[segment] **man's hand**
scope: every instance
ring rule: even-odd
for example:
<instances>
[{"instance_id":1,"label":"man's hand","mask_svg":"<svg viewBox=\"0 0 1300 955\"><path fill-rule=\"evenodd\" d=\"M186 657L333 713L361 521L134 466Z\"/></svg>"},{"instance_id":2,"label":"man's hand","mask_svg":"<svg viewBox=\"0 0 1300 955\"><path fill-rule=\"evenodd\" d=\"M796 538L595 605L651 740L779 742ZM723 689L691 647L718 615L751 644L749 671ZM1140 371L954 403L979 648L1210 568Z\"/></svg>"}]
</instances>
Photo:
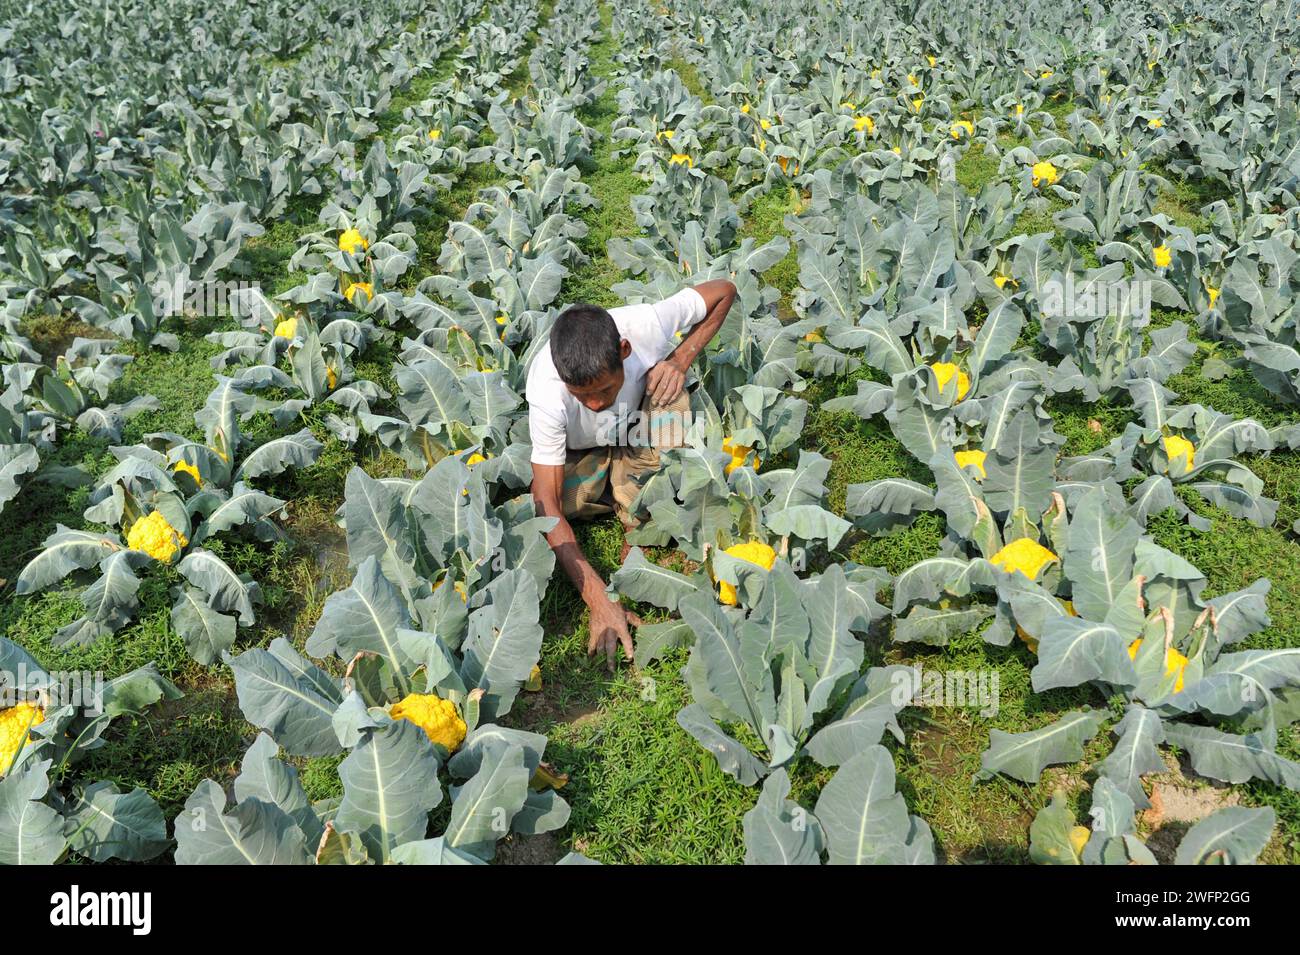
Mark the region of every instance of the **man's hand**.
<instances>
[{"instance_id":1,"label":"man's hand","mask_svg":"<svg viewBox=\"0 0 1300 955\"><path fill-rule=\"evenodd\" d=\"M628 625L641 626L641 619L619 604L602 597L592 602L590 609L588 656L595 656L599 650L605 654L608 668L611 673L615 670L617 647L621 643L628 662L633 661L633 645Z\"/></svg>"},{"instance_id":2,"label":"man's hand","mask_svg":"<svg viewBox=\"0 0 1300 955\"><path fill-rule=\"evenodd\" d=\"M662 406L669 404L681 394L686 382L686 375L670 360L664 360L652 367L647 374L646 390L653 403Z\"/></svg>"}]
</instances>

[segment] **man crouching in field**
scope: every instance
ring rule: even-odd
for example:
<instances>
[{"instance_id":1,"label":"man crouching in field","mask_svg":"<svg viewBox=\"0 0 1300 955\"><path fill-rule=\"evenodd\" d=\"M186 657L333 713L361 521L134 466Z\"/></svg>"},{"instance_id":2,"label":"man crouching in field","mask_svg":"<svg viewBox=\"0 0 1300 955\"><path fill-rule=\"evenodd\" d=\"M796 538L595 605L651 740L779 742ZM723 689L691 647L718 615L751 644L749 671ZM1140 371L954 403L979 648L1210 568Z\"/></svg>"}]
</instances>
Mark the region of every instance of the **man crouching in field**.
<instances>
[{"instance_id":1,"label":"man crouching in field","mask_svg":"<svg viewBox=\"0 0 1300 955\"><path fill-rule=\"evenodd\" d=\"M629 661L634 656L627 611L606 596L606 584L579 548L570 521L616 513L629 531L636 525L628 511L640 488L638 479L659 467L659 450L682 446L690 422L689 397L684 387L690 366L721 327L737 293L734 285L724 279L686 288L661 302L605 309L592 305L572 305L557 318L548 342L530 362L526 391L532 447L532 495L539 515L558 517L558 525L546 536L558 560L590 610L589 656L602 649L612 671L620 642Z\"/></svg>"}]
</instances>

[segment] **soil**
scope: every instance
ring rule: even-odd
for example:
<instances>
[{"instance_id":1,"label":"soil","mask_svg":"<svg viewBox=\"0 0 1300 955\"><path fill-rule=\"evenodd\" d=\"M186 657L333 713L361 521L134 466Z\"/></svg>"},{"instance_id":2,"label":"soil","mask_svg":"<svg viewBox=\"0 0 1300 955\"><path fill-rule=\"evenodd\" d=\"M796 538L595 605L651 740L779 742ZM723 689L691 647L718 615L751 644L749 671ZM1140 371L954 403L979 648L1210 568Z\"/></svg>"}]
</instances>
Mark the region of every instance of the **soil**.
<instances>
[{"instance_id":1,"label":"soil","mask_svg":"<svg viewBox=\"0 0 1300 955\"><path fill-rule=\"evenodd\" d=\"M509 836L498 844L495 862L499 864L516 865L553 865L568 853L551 832L528 836L515 833Z\"/></svg>"},{"instance_id":2,"label":"soil","mask_svg":"<svg viewBox=\"0 0 1300 955\"><path fill-rule=\"evenodd\" d=\"M1195 783L1184 774L1181 766L1170 759L1170 772L1154 778L1150 794L1151 808L1141 814L1140 821L1143 830L1151 830L1146 844L1161 864L1172 864L1179 844L1191 826L1222 808L1239 804L1239 794L1226 785L1208 782L1198 777Z\"/></svg>"}]
</instances>

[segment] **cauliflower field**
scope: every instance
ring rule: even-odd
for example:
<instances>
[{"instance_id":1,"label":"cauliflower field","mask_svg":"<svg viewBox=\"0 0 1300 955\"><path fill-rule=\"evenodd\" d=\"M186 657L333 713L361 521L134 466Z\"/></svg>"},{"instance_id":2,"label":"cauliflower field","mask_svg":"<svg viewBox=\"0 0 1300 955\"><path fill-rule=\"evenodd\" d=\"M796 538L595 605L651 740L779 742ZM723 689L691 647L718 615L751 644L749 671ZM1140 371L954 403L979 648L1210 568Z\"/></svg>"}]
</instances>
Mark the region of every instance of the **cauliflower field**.
<instances>
[{"instance_id":1,"label":"cauliflower field","mask_svg":"<svg viewBox=\"0 0 1300 955\"><path fill-rule=\"evenodd\" d=\"M81 2L0 3L0 862L359 863L1300 863L1300 330L1300 72L1294 11L1260 2L1075 3L653 0L381 0ZM586 656L587 610L557 567L531 500L525 369L566 304L651 302L712 277L734 281L738 299L695 373L690 436L641 487L628 556L618 520L578 525L580 544L621 601L640 615L635 657L611 675Z\"/></svg>"}]
</instances>

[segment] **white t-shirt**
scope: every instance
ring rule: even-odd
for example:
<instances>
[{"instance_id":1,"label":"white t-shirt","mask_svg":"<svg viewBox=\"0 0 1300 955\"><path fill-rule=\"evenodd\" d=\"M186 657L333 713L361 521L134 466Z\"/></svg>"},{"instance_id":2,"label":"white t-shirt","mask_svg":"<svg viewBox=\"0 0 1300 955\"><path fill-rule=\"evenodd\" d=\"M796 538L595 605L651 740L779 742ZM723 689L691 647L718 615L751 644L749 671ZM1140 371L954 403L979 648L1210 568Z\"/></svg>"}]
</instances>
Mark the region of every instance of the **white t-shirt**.
<instances>
[{"instance_id":1,"label":"white t-shirt","mask_svg":"<svg viewBox=\"0 0 1300 955\"><path fill-rule=\"evenodd\" d=\"M583 449L618 444L629 414L639 409L644 397L646 373L671 354L679 342L677 338L706 315L706 302L696 290L688 287L660 302L616 307L609 310L621 337L631 344L631 354L623 363L624 383L613 405L600 413L592 412L570 393L553 364L549 342L533 357L528 370L526 387L533 463L545 465L564 465L568 449Z\"/></svg>"}]
</instances>

